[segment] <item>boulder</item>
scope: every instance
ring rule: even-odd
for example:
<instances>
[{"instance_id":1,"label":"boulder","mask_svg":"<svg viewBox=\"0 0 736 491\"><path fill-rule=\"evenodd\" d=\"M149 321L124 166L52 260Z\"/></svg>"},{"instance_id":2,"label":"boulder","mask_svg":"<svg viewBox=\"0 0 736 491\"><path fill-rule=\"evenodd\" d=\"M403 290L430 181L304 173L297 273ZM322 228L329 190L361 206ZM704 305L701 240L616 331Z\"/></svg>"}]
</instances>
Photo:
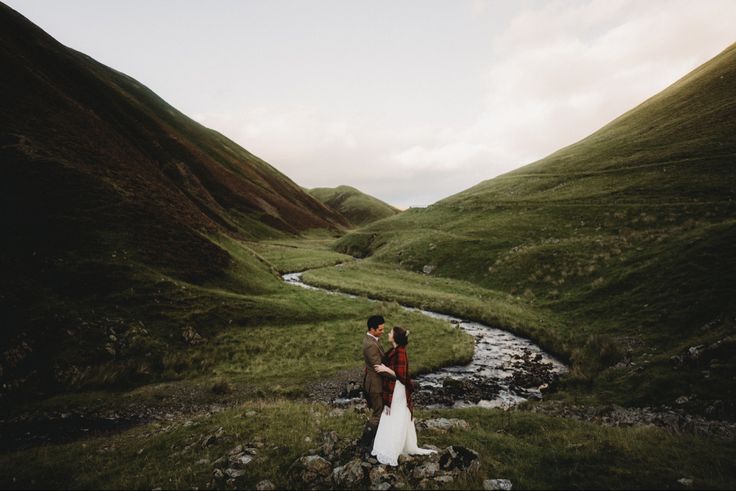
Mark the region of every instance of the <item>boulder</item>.
<instances>
[{"instance_id":1,"label":"boulder","mask_svg":"<svg viewBox=\"0 0 736 491\"><path fill-rule=\"evenodd\" d=\"M224 472L225 476L226 476L231 479L236 479L245 475L247 470L231 468L227 468Z\"/></svg>"},{"instance_id":2,"label":"boulder","mask_svg":"<svg viewBox=\"0 0 736 491\"><path fill-rule=\"evenodd\" d=\"M414 468L412 472L412 478L419 480L430 479L434 478L438 474L440 470L440 466L438 463L429 461L431 462L426 462Z\"/></svg>"},{"instance_id":3,"label":"boulder","mask_svg":"<svg viewBox=\"0 0 736 491\"><path fill-rule=\"evenodd\" d=\"M452 418L453 419L443 418L437 418L417 422L416 427L417 431L429 430L431 431L446 432L457 429L460 430L466 430L470 428L470 425L465 420Z\"/></svg>"},{"instance_id":4,"label":"boulder","mask_svg":"<svg viewBox=\"0 0 736 491\"><path fill-rule=\"evenodd\" d=\"M272 481L268 480L263 480L259 482L256 485L255 489L258 491L274 491L278 488L276 486Z\"/></svg>"},{"instance_id":5,"label":"boulder","mask_svg":"<svg viewBox=\"0 0 736 491\"><path fill-rule=\"evenodd\" d=\"M298 487L307 486L307 487L324 485L331 481L333 471L332 464L321 456L315 455L302 456L294 462L288 471L289 477Z\"/></svg>"},{"instance_id":6,"label":"boulder","mask_svg":"<svg viewBox=\"0 0 736 491\"><path fill-rule=\"evenodd\" d=\"M340 488L355 488L360 486L365 480L367 472L370 467L369 465L356 458L342 466L334 468L332 475L333 480L336 486Z\"/></svg>"},{"instance_id":7,"label":"boulder","mask_svg":"<svg viewBox=\"0 0 736 491\"><path fill-rule=\"evenodd\" d=\"M462 472L472 474L480 469L480 461L478 453L472 450L459 446L450 446L441 453L439 460L439 465L442 470L450 471L456 473Z\"/></svg>"},{"instance_id":8,"label":"boulder","mask_svg":"<svg viewBox=\"0 0 736 491\"><path fill-rule=\"evenodd\" d=\"M512 484L510 480L504 479L488 479L483 481L483 489L487 491L512 491Z\"/></svg>"}]
</instances>

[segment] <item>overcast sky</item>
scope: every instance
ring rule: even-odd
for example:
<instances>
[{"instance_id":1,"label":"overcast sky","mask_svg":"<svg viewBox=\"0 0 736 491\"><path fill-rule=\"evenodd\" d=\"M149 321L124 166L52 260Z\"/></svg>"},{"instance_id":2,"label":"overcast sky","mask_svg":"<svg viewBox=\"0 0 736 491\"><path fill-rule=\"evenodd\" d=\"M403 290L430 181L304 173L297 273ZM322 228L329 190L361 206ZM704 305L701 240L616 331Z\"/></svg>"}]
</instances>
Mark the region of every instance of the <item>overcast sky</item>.
<instances>
[{"instance_id":1,"label":"overcast sky","mask_svg":"<svg viewBox=\"0 0 736 491\"><path fill-rule=\"evenodd\" d=\"M361 2L346 0L185 1L181 0L3 0L63 43L139 80L184 113L236 141L307 188L349 184L399 207L423 206L542 157L585 136L662 89L736 41L736 0L604 0L600 1L374 0Z\"/></svg>"}]
</instances>

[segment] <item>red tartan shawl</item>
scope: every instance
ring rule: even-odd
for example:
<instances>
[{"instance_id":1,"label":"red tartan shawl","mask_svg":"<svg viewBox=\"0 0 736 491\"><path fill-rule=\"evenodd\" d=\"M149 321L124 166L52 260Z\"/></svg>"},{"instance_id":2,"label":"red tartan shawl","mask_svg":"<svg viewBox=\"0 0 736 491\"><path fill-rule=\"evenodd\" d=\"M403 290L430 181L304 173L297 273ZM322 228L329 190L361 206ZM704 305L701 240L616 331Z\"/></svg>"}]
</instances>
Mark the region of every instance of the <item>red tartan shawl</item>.
<instances>
[{"instance_id":1,"label":"red tartan shawl","mask_svg":"<svg viewBox=\"0 0 736 491\"><path fill-rule=\"evenodd\" d=\"M396 373L396 379L389 377L383 377L383 388L382 393L384 406L391 406L396 380L397 378L406 388L407 405L411 412L413 409L412 397L413 387L409 370L408 358L405 347L399 346L390 350L386 355L386 360L385 364Z\"/></svg>"}]
</instances>

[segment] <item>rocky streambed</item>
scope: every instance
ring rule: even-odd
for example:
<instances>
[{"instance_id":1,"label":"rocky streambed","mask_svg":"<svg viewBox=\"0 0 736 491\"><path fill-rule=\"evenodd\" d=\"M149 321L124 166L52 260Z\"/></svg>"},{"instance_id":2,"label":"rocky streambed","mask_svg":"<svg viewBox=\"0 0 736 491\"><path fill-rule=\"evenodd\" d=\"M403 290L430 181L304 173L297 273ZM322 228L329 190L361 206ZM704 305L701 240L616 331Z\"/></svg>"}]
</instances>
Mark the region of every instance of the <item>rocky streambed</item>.
<instances>
[{"instance_id":1,"label":"rocky streambed","mask_svg":"<svg viewBox=\"0 0 736 491\"><path fill-rule=\"evenodd\" d=\"M496 328L457 317L403 305L406 310L417 312L436 319L444 320L467 332L475 338L475 349L472 361L466 365L449 367L414 378L419 387L414 396L415 404L427 407L461 407L474 406L507 408L529 399L540 399L543 393L555 385L560 375L567 370L565 365L528 340ZM331 400L336 404L349 404L360 397L359 377L353 375L352 379L343 380L338 390L340 396ZM286 283L331 294L357 298L353 295L309 285L302 281L303 272L286 274L282 277Z\"/></svg>"}]
</instances>

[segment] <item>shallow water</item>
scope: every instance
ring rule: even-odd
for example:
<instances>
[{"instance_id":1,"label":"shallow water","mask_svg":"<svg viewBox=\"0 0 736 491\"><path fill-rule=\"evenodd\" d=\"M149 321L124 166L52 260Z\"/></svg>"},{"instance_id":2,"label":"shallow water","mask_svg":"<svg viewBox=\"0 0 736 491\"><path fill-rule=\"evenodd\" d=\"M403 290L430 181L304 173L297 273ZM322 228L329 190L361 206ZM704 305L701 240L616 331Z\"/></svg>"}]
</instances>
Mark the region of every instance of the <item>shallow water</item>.
<instances>
[{"instance_id":1,"label":"shallow water","mask_svg":"<svg viewBox=\"0 0 736 491\"><path fill-rule=\"evenodd\" d=\"M538 399L542 397L542 389L555 383L559 375L567 371L567 367L529 340L477 322L468 321L457 317L402 305L404 309L449 322L467 332L475 338L475 349L472 361L468 365L447 367L415 378L420 387L414 394L415 403L428 407L466 407L470 406L493 407L509 407L529 399ZM301 273L283 274L283 280L289 284L334 295L359 298L353 295L304 284Z\"/></svg>"}]
</instances>

